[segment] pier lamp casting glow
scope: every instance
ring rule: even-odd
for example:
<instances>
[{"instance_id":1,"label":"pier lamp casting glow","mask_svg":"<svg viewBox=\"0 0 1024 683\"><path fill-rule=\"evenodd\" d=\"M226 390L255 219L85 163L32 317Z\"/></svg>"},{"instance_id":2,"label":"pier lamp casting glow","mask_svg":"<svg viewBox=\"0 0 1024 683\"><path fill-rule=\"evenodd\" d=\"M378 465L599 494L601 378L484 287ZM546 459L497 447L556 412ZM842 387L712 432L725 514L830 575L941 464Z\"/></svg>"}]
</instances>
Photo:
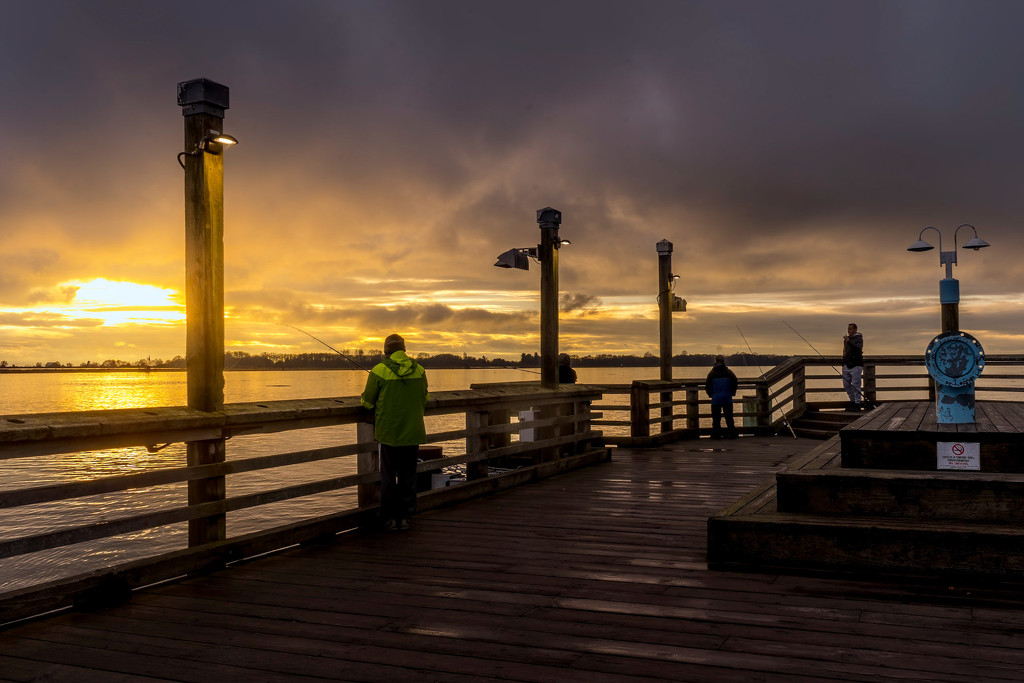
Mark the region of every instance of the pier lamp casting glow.
<instances>
[{"instance_id":1,"label":"pier lamp casting glow","mask_svg":"<svg viewBox=\"0 0 1024 683\"><path fill-rule=\"evenodd\" d=\"M238 140L233 136L222 133L216 131L210 130L206 136L199 142L199 148L205 151L210 142L222 145L231 146L237 144Z\"/></svg>"},{"instance_id":2,"label":"pier lamp casting glow","mask_svg":"<svg viewBox=\"0 0 1024 683\"><path fill-rule=\"evenodd\" d=\"M182 156L197 156L203 152L214 154L221 154L223 149L238 144L238 140L233 136L214 130L208 130L191 152L182 152L178 154L178 161L182 168L185 168Z\"/></svg>"}]
</instances>

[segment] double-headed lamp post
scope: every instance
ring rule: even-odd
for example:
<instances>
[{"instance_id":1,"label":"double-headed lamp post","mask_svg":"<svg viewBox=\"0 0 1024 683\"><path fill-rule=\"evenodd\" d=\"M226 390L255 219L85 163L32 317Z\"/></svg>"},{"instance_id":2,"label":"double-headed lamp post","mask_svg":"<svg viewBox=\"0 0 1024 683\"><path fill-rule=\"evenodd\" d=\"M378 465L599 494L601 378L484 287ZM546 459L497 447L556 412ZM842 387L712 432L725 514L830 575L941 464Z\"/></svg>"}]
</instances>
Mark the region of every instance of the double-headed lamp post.
<instances>
[{"instance_id":1,"label":"double-headed lamp post","mask_svg":"<svg viewBox=\"0 0 1024 683\"><path fill-rule=\"evenodd\" d=\"M941 325L943 330L930 343L925 352L925 365L934 382L937 422L944 424L969 424L975 421L975 381L985 367L984 351L979 341L971 335L959 330L959 283L952 275L952 268L957 262L957 234L961 228L970 228L974 235L963 247L976 251L990 245L977 236L977 231L972 225L962 224L954 230L954 247L952 251L942 251L942 235L936 228L928 226L920 231L919 239L907 249L916 252L932 250L933 246L923 240L924 231L934 230L939 236L940 266L945 266L946 276L940 283Z\"/></svg>"},{"instance_id":2,"label":"double-headed lamp post","mask_svg":"<svg viewBox=\"0 0 1024 683\"><path fill-rule=\"evenodd\" d=\"M962 247L976 251L991 245L978 237L976 229L970 224L961 224L954 230L954 249L950 251L942 251L942 236L939 230L930 226L923 228L919 235L919 239L906 250L914 252L921 252L930 250L935 247L923 240L924 231L933 230L939 237L939 245L940 267L944 265L946 269L946 276L940 283L941 324L943 332L959 330L959 318L958 305L960 300L959 283L952 275L952 267L957 264L957 235L961 228L970 228L975 236Z\"/></svg>"}]
</instances>

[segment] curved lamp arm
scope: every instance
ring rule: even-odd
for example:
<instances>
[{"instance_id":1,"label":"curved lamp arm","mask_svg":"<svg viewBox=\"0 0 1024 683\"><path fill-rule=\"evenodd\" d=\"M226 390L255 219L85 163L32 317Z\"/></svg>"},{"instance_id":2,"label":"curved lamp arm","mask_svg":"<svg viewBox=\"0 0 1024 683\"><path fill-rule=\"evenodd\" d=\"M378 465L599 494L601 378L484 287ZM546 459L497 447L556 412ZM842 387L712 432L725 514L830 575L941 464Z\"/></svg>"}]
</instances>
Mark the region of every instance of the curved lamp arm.
<instances>
[{"instance_id":1,"label":"curved lamp arm","mask_svg":"<svg viewBox=\"0 0 1024 683\"><path fill-rule=\"evenodd\" d=\"M942 240L941 233L938 229L928 225L919 232L919 240L906 249L909 251L919 252L931 250L935 247L923 240L923 235L926 230L934 230L937 234L939 238L939 249L941 254L942 248Z\"/></svg>"},{"instance_id":2,"label":"curved lamp arm","mask_svg":"<svg viewBox=\"0 0 1024 683\"><path fill-rule=\"evenodd\" d=\"M974 238L963 245L965 249L970 249L976 251L982 248L990 246L987 242L978 237L977 230L973 225L967 224L960 224L954 233L954 248L956 248L956 244L957 234L961 228L966 227L970 228L974 234Z\"/></svg>"}]
</instances>

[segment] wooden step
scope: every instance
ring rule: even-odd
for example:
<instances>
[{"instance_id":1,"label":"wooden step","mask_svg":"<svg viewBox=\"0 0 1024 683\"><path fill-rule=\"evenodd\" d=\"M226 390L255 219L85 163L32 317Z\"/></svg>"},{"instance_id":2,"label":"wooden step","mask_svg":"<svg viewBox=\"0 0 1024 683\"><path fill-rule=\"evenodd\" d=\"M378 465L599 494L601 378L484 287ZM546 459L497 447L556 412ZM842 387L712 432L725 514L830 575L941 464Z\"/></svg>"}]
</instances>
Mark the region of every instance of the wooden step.
<instances>
[{"instance_id":1,"label":"wooden step","mask_svg":"<svg viewBox=\"0 0 1024 683\"><path fill-rule=\"evenodd\" d=\"M782 471L776 477L779 512L833 516L843 515L981 522L1016 524L1024 522L1024 475L998 475L976 472L918 472L879 470L855 470L845 469Z\"/></svg>"},{"instance_id":2,"label":"wooden step","mask_svg":"<svg viewBox=\"0 0 1024 683\"><path fill-rule=\"evenodd\" d=\"M708 565L712 569L775 572L817 570L871 574L953 575L988 576L1009 580L1024 580L1024 530L1018 526L932 520L915 520L874 517L831 517L777 512L773 487L761 495L759 513L743 515L716 515L708 520Z\"/></svg>"},{"instance_id":3,"label":"wooden step","mask_svg":"<svg viewBox=\"0 0 1024 683\"><path fill-rule=\"evenodd\" d=\"M850 424L859 417L859 413L848 413L842 412L813 410L806 413L792 422L793 429L797 436L804 438L809 438L822 440L827 439L839 433L840 429Z\"/></svg>"},{"instance_id":4,"label":"wooden step","mask_svg":"<svg viewBox=\"0 0 1024 683\"><path fill-rule=\"evenodd\" d=\"M769 572L818 572L941 577L956 576L962 581L995 579L1024 582L1024 507L1018 504L1024 496L1024 475L976 472L929 472L849 469L838 466L845 458L845 440L836 436L802 457L787 463L787 468L708 520L708 565L715 569Z\"/></svg>"}]
</instances>

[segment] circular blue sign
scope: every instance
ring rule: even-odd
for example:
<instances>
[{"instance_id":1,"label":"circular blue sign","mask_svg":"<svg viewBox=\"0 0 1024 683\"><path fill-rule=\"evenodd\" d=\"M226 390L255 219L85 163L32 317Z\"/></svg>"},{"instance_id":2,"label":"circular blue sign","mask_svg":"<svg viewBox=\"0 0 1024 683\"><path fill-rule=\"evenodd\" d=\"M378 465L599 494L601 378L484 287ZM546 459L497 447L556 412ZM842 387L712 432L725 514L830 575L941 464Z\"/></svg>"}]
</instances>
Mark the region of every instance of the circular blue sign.
<instances>
[{"instance_id":1,"label":"circular blue sign","mask_svg":"<svg viewBox=\"0 0 1024 683\"><path fill-rule=\"evenodd\" d=\"M984 367L984 351L979 341L970 334L960 331L949 331L936 336L930 343L925 353L925 363L930 375L940 384L955 387L969 386L980 375Z\"/></svg>"}]
</instances>

